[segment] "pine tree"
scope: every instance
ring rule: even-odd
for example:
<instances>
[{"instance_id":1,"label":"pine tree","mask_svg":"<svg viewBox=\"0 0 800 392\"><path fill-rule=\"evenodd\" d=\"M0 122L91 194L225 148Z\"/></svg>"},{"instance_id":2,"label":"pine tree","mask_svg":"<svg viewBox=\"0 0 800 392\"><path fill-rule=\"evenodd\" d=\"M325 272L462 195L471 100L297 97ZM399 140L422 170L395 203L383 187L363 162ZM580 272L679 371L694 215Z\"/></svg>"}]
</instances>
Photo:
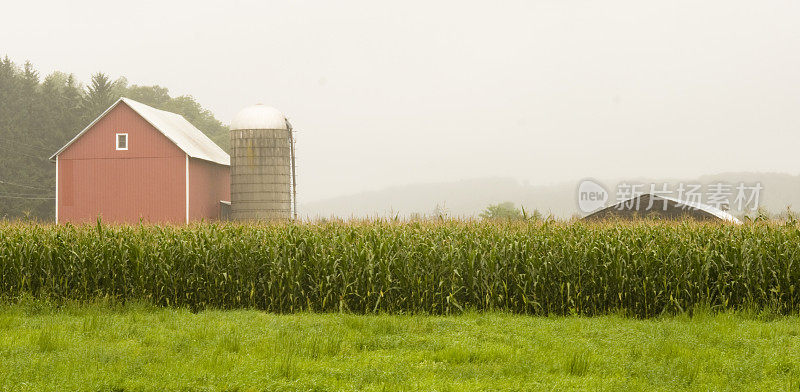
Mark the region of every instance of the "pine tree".
<instances>
[{"instance_id":1,"label":"pine tree","mask_svg":"<svg viewBox=\"0 0 800 392\"><path fill-rule=\"evenodd\" d=\"M101 72L92 75L91 79L91 83L87 90L83 100L82 110L83 112L83 119L87 124L98 116L115 102L119 97L115 92L114 86L107 75Z\"/></svg>"},{"instance_id":2,"label":"pine tree","mask_svg":"<svg viewBox=\"0 0 800 392\"><path fill-rule=\"evenodd\" d=\"M63 145L74 136L88 124L82 122L81 107L84 92L82 87L77 83L73 74L69 74L65 82L64 87L61 93L61 114L59 118L61 121L61 126L59 129L58 141L57 145Z\"/></svg>"},{"instance_id":3,"label":"pine tree","mask_svg":"<svg viewBox=\"0 0 800 392\"><path fill-rule=\"evenodd\" d=\"M19 81L18 72L15 64L6 56L0 63L0 137L5 132L9 132L19 109L18 105L19 101L18 87Z\"/></svg>"}]
</instances>

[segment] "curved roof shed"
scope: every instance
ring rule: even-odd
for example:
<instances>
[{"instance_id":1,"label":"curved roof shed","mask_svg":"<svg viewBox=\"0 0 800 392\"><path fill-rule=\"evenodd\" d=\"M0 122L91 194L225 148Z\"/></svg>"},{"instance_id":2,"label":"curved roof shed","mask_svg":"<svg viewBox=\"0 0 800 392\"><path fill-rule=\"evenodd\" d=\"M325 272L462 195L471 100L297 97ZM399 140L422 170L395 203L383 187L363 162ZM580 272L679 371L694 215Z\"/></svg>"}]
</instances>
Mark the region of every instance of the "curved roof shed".
<instances>
[{"instance_id":1,"label":"curved roof shed","mask_svg":"<svg viewBox=\"0 0 800 392\"><path fill-rule=\"evenodd\" d=\"M620 219L632 219L652 217L675 220L690 219L701 221L712 221L716 220L738 224L743 223L731 214L718 208L701 203L681 200L669 197L651 194L643 194L638 196L601 209L590 214L582 219L589 220Z\"/></svg>"}]
</instances>

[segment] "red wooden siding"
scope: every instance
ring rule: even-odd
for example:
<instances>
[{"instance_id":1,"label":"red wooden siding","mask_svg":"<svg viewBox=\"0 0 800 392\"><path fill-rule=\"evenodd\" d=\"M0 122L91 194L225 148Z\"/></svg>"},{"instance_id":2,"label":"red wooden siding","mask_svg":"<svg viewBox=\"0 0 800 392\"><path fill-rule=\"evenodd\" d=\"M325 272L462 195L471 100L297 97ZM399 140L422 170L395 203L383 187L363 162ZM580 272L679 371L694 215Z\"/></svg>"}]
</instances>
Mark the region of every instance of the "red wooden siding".
<instances>
[{"instance_id":1,"label":"red wooden siding","mask_svg":"<svg viewBox=\"0 0 800 392\"><path fill-rule=\"evenodd\" d=\"M105 222L136 223L141 219L151 222L166 222L183 223L186 219L185 189L186 163L185 153L124 103L119 103L77 140L58 156L58 222L90 222L96 220L99 214ZM128 133L128 150L116 151L116 133Z\"/></svg>"},{"instance_id":2,"label":"red wooden siding","mask_svg":"<svg viewBox=\"0 0 800 392\"><path fill-rule=\"evenodd\" d=\"M61 172L59 177L61 180L61 184L59 184L59 189L61 190L60 201L64 207L72 207L74 204L74 171L73 160L62 160L59 167Z\"/></svg>"},{"instance_id":3,"label":"red wooden siding","mask_svg":"<svg viewBox=\"0 0 800 392\"><path fill-rule=\"evenodd\" d=\"M215 220L219 218L220 214L220 200L230 201L230 167L198 159L189 158L189 184L190 220Z\"/></svg>"}]
</instances>

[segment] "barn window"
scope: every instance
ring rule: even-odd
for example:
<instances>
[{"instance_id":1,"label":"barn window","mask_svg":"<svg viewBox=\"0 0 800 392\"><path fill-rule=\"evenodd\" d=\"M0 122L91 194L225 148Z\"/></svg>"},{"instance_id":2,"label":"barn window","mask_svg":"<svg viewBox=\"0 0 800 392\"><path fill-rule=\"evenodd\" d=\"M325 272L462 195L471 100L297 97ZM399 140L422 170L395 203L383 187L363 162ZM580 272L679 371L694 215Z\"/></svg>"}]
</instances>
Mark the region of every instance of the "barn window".
<instances>
[{"instance_id":1,"label":"barn window","mask_svg":"<svg viewBox=\"0 0 800 392\"><path fill-rule=\"evenodd\" d=\"M116 150L128 150L128 134L126 133L117 133L116 136Z\"/></svg>"}]
</instances>

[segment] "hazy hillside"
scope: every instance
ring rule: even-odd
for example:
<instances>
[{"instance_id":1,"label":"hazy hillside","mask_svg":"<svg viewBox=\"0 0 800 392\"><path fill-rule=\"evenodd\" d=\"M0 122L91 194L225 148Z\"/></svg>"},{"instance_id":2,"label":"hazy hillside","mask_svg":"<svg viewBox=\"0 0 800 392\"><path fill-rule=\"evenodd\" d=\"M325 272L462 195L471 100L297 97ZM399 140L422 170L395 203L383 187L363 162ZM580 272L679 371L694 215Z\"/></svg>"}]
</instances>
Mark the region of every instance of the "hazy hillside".
<instances>
[{"instance_id":1,"label":"hazy hillside","mask_svg":"<svg viewBox=\"0 0 800 392\"><path fill-rule=\"evenodd\" d=\"M382 216L418 214L432 214L437 207L445 210L452 216L468 216L476 214L489 204L507 200L560 215L569 215L574 208L572 199L565 200L563 195L571 195L574 188L574 184L565 184L546 187L528 186L509 178L484 178L441 183L415 184L393 187L378 191L366 192L302 204L299 210L307 217L326 217L330 216L347 217Z\"/></svg>"},{"instance_id":2,"label":"hazy hillside","mask_svg":"<svg viewBox=\"0 0 800 392\"><path fill-rule=\"evenodd\" d=\"M511 201L530 210L537 209L543 213L565 218L578 213L576 198L577 181L545 186L528 185L510 178L484 178L440 183L413 184L305 203L300 206L301 214L307 217L346 217L385 216L419 214L432 214L438 206L445 209L451 216L474 216L481 212L487 205L505 201ZM631 182L660 184L664 183L709 184L721 182L734 183L751 183L760 182L764 189L760 192L761 205L773 212L782 212L789 206L800 207L800 176L776 173L723 173L691 179L652 179L638 178L627 180ZM613 195L619 180L600 180Z\"/></svg>"}]
</instances>

